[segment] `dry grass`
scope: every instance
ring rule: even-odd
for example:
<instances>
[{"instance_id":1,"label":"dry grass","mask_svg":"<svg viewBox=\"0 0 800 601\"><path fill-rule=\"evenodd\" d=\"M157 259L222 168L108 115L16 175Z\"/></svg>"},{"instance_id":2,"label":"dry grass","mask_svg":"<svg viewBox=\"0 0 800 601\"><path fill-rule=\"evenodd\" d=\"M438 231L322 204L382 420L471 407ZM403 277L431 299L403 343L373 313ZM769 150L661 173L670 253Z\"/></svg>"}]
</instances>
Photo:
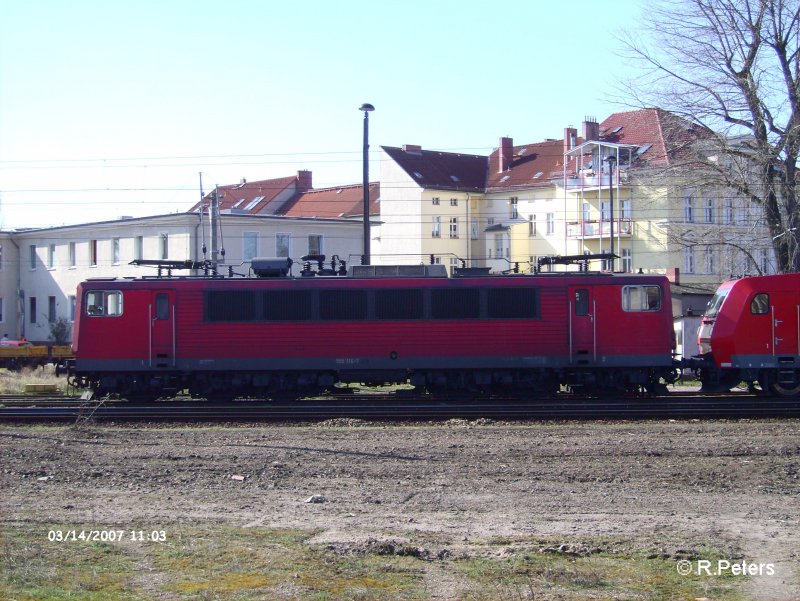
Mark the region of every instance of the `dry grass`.
<instances>
[{"instance_id":1,"label":"dry grass","mask_svg":"<svg viewBox=\"0 0 800 601\"><path fill-rule=\"evenodd\" d=\"M19 371L15 371L4 369L0 369L0 394L23 394L27 384L46 385L55 385L60 392L65 392L68 386L66 376L57 377L55 374L55 367L49 364L43 367L31 368L24 368Z\"/></svg>"}]
</instances>

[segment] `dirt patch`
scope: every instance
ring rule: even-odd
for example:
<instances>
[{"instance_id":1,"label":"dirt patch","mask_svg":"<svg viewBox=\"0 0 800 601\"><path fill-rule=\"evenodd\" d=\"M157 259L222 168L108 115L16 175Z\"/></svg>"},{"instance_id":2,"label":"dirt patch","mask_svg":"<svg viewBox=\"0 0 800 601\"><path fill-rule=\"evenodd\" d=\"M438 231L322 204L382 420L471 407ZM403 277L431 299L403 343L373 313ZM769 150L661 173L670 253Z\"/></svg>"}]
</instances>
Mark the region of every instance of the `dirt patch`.
<instances>
[{"instance_id":1,"label":"dirt patch","mask_svg":"<svg viewBox=\"0 0 800 601\"><path fill-rule=\"evenodd\" d=\"M223 427L4 427L0 432L3 460L0 476L3 520L10 524L83 524L87 527L162 530L176 538L187 525L222 523L241 528L295 528L314 532L308 541L340 555L380 555L417 558L431 564L433 598L455 598L463 578L441 564L461 559L543 554L580 558L644 552L648 557L696 562L698 548L713 546L731 563L772 564L774 573L746 577L742 585L756 600L800 599L800 580L797 569L800 552L800 423L796 421L526 423L452 421L440 424L387 425L341 420L303 426Z\"/></svg>"}]
</instances>

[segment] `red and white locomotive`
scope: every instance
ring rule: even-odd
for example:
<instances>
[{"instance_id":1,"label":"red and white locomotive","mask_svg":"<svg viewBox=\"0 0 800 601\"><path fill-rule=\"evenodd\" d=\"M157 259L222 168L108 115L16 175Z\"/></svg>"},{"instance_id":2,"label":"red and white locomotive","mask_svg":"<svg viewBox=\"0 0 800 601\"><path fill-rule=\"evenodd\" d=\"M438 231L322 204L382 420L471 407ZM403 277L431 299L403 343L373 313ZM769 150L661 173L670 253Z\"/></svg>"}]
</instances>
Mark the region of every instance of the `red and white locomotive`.
<instances>
[{"instance_id":1,"label":"red and white locomotive","mask_svg":"<svg viewBox=\"0 0 800 601\"><path fill-rule=\"evenodd\" d=\"M483 390L501 387L528 390L533 394L551 394L563 386L592 392L665 391L665 384L674 380L674 338L669 284L666 277L579 272L526 275L472 275L468 269L450 278L441 266L359 266L350 273L287 277L287 263L254 259L253 270L258 277L187 276L89 280L79 285L73 347L76 359L69 369L75 385L130 397L169 397L185 391L196 397L229 398L324 390L343 382L409 383L425 390Z\"/></svg>"},{"instance_id":2,"label":"red and white locomotive","mask_svg":"<svg viewBox=\"0 0 800 601\"><path fill-rule=\"evenodd\" d=\"M698 372L705 390L729 390L741 382L781 396L797 396L800 392L800 273L779 275L748 277L722 284L710 302L699 329L698 340L701 353Z\"/></svg>"}]
</instances>

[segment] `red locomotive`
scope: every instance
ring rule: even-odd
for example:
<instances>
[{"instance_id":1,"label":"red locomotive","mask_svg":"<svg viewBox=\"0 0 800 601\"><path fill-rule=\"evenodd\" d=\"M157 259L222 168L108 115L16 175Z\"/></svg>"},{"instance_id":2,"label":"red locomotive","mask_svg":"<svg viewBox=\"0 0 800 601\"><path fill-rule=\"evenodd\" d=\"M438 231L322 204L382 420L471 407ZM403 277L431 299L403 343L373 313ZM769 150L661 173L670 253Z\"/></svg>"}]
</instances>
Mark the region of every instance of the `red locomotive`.
<instances>
[{"instance_id":1,"label":"red locomotive","mask_svg":"<svg viewBox=\"0 0 800 601\"><path fill-rule=\"evenodd\" d=\"M76 358L69 370L76 386L133 397L169 397L187 390L194 397L229 398L324 390L341 383L408 383L426 390L481 390L504 387L528 390L536 394L551 394L563 386L589 391L665 391L665 383L674 380L674 339L669 285L666 277L579 272L526 275L474 275L465 269L460 276L448 277L442 266L362 266L345 276L333 270L302 274L314 277L286 277L289 265L267 260L253 260L253 270L258 277L187 276L89 280L79 285L73 348Z\"/></svg>"},{"instance_id":2,"label":"red locomotive","mask_svg":"<svg viewBox=\"0 0 800 601\"><path fill-rule=\"evenodd\" d=\"M800 273L743 278L722 284L710 302L699 329L700 365L698 372L705 390L729 390L741 382L745 382L754 390L757 384L761 390L783 396L795 396L800 394Z\"/></svg>"}]
</instances>

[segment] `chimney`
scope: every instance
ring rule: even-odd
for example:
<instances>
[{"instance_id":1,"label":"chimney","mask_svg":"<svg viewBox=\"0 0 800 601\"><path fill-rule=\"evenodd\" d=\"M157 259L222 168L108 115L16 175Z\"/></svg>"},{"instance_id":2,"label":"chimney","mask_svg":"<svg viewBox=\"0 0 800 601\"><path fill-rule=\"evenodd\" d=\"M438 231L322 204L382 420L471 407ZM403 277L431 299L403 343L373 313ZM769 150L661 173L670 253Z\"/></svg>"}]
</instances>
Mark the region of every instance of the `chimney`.
<instances>
[{"instance_id":1,"label":"chimney","mask_svg":"<svg viewBox=\"0 0 800 601\"><path fill-rule=\"evenodd\" d=\"M676 285L680 285L680 270L677 266L673 268L667 268L666 273L667 278L670 283Z\"/></svg>"},{"instance_id":2,"label":"chimney","mask_svg":"<svg viewBox=\"0 0 800 601\"><path fill-rule=\"evenodd\" d=\"M499 156L499 167L498 172L503 172L508 170L511 164L513 156L513 139L508 137L504 137L500 139Z\"/></svg>"},{"instance_id":3,"label":"chimney","mask_svg":"<svg viewBox=\"0 0 800 601\"><path fill-rule=\"evenodd\" d=\"M568 127L564 129L564 153L568 152L568 151L573 149L576 145L577 137L577 129L572 127Z\"/></svg>"},{"instance_id":4,"label":"chimney","mask_svg":"<svg viewBox=\"0 0 800 601\"><path fill-rule=\"evenodd\" d=\"M583 142L599 140L599 124L595 117L586 116L583 125Z\"/></svg>"},{"instance_id":5,"label":"chimney","mask_svg":"<svg viewBox=\"0 0 800 601\"><path fill-rule=\"evenodd\" d=\"M422 147L419 145L404 144L402 147L403 151L408 154L421 155L422 153Z\"/></svg>"},{"instance_id":6,"label":"chimney","mask_svg":"<svg viewBox=\"0 0 800 601\"><path fill-rule=\"evenodd\" d=\"M301 170L297 172L297 181L296 188L297 192L304 192L312 189L312 172L308 170Z\"/></svg>"}]
</instances>

